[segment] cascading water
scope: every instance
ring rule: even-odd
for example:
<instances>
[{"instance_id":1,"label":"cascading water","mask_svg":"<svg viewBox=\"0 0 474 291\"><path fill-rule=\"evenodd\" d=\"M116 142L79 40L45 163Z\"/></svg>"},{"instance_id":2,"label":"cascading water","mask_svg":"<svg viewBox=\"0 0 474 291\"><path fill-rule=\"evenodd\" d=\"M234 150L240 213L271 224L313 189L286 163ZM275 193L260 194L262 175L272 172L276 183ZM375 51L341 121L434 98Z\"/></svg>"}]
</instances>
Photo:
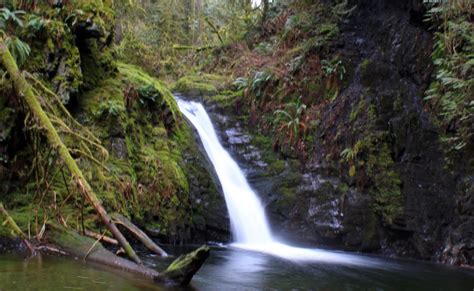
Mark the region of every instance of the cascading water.
<instances>
[{"instance_id":1,"label":"cascading water","mask_svg":"<svg viewBox=\"0 0 474 291\"><path fill-rule=\"evenodd\" d=\"M322 261L337 263L364 265L374 265L375 260L352 255L315 249L308 249L293 247L282 243L273 238L261 203L255 192L251 188L246 178L238 165L220 143L211 121L202 104L192 101L187 101L177 98L177 102L180 110L188 119L196 129L203 144L207 154L216 171L223 190L235 240L234 246L245 249L263 252L289 259L299 260Z\"/></svg>"},{"instance_id":2,"label":"cascading water","mask_svg":"<svg viewBox=\"0 0 474 291\"><path fill-rule=\"evenodd\" d=\"M216 171L223 190L231 221L232 228L236 241L241 244L249 245L270 243L272 240L268 224L260 202L248 183L244 175L237 164L222 146L219 141L210 119L207 113L201 104L194 102L186 102L178 99L178 104L182 112L191 122L198 132L207 153Z\"/></svg>"}]
</instances>

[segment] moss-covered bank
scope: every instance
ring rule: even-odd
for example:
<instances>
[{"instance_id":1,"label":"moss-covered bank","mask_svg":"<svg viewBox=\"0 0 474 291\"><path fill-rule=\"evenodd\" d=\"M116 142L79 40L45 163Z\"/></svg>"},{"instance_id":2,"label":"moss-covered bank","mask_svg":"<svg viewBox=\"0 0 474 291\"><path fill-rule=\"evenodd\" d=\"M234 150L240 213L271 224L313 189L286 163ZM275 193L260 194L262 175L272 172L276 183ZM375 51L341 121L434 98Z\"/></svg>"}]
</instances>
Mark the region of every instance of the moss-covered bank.
<instances>
[{"instance_id":1,"label":"moss-covered bank","mask_svg":"<svg viewBox=\"0 0 474 291\"><path fill-rule=\"evenodd\" d=\"M33 19L34 27L14 27L7 37L19 37L31 47L31 53L23 67L49 117L57 128L61 138L108 212L120 212L165 241L177 243L191 240L196 228L201 234L207 231L206 207L197 203L195 187L206 186L198 195L210 195L219 201L219 195L210 176L189 159L189 152L196 152L197 145L188 126L181 116L173 96L167 86L137 67L114 61L113 32L113 13L111 3L99 1L79 1L54 8L45 4L38 12L28 10L25 19ZM93 210L76 191L69 172L63 166L54 150L50 147L28 112L24 109L9 80L4 77L0 85L0 122L1 126L0 153L0 176L2 191L0 199L23 231L32 235L41 234L44 223L57 222L77 230L87 229L99 232L102 227ZM10 236L10 229L0 225L0 236ZM212 235L201 235L198 240L213 239ZM4 69L0 66L0 73L4 75Z\"/></svg>"}]
</instances>

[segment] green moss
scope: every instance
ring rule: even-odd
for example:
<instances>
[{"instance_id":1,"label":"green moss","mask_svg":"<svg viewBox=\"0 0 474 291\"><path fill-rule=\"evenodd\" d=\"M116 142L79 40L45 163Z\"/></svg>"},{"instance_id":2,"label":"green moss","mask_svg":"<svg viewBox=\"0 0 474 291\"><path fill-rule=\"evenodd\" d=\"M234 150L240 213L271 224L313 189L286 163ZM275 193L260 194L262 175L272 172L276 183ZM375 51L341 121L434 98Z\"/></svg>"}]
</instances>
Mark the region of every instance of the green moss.
<instances>
[{"instance_id":1,"label":"green moss","mask_svg":"<svg viewBox=\"0 0 474 291\"><path fill-rule=\"evenodd\" d=\"M367 106L367 104L365 100L363 98L362 100L358 102L356 106L354 106L350 114L350 121L351 123L356 121L359 116L359 114L365 110Z\"/></svg>"},{"instance_id":2,"label":"green moss","mask_svg":"<svg viewBox=\"0 0 474 291\"><path fill-rule=\"evenodd\" d=\"M79 100L81 108L93 116L99 116L101 112L101 104L104 104L108 102L111 102L116 104L123 108L125 107L124 100L124 95L122 90L123 82L121 78L110 78L101 82L99 86L83 95Z\"/></svg>"},{"instance_id":3,"label":"green moss","mask_svg":"<svg viewBox=\"0 0 474 291\"><path fill-rule=\"evenodd\" d=\"M176 102L173 95L166 85L157 79L152 77L145 72L143 70L136 66L119 62L117 66L121 75L122 75L124 79L136 84L139 86L152 86L161 93L163 99L175 118L179 118L177 117L180 116L180 112Z\"/></svg>"},{"instance_id":4,"label":"green moss","mask_svg":"<svg viewBox=\"0 0 474 291\"><path fill-rule=\"evenodd\" d=\"M173 90L192 97L201 96L212 96L217 95L219 91L223 89L223 85L228 81L225 77L216 75L206 74L202 74L200 75L191 75L183 77L176 82L173 87Z\"/></svg>"},{"instance_id":5,"label":"green moss","mask_svg":"<svg viewBox=\"0 0 474 291\"><path fill-rule=\"evenodd\" d=\"M223 91L218 94L210 96L205 96L204 98L205 100L218 103L220 107L225 108L225 107L229 107L235 104L235 102L241 98L243 93L243 90L236 91L226 90L224 91Z\"/></svg>"},{"instance_id":6,"label":"green moss","mask_svg":"<svg viewBox=\"0 0 474 291\"><path fill-rule=\"evenodd\" d=\"M30 207L16 207L13 209L7 209L9 214L18 226L24 233L28 233L28 227L33 225L35 220L34 214L32 212ZM4 225L3 221L3 217L0 213L0 237L16 238L14 237L18 236L14 233L9 225Z\"/></svg>"},{"instance_id":7,"label":"green moss","mask_svg":"<svg viewBox=\"0 0 474 291\"><path fill-rule=\"evenodd\" d=\"M109 49L101 49L97 40L95 39L88 39L84 41L84 46L81 50L81 66L83 77L83 90L85 91L90 90L96 88L101 81L107 78L113 74L116 70L115 64L111 53Z\"/></svg>"},{"instance_id":8,"label":"green moss","mask_svg":"<svg viewBox=\"0 0 474 291\"><path fill-rule=\"evenodd\" d=\"M31 52L28 61L25 65L26 70L30 72L47 72L49 75L56 74L51 80L49 76L44 79L49 79L51 87L58 92L64 103L68 103L70 95L78 92L83 80L80 54L77 46L75 37L66 23L61 19L50 19L44 22L41 32L35 31L29 31L28 27L23 30L23 38L30 39Z\"/></svg>"},{"instance_id":9,"label":"green moss","mask_svg":"<svg viewBox=\"0 0 474 291\"><path fill-rule=\"evenodd\" d=\"M286 167L286 162L283 160L276 160L272 163L268 165L270 166L267 168L274 174L280 173L284 171Z\"/></svg>"},{"instance_id":10,"label":"green moss","mask_svg":"<svg viewBox=\"0 0 474 291\"><path fill-rule=\"evenodd\" d=\"M368 251L377 250L379 247L379 242L377 238L377 230L378 220L376 215L373 211L367 214L367 215L364 222L364 226L362 229L362 248L364 251Z\"/></svg>"},{"instance_id":11,"label":"green moss","mask_svg":"<svg viewBox=\"0 0 474 291\"><path fill-rule=\"evenodd\" d=\"M366 175L372 179L372 184L369 191L375 200L374 210L380 214L386 223L391 224L393 220L402 215L404 210L403 205L404 200L401 191L401 183L400 178L394 167L394 164L388 144L383 141L383 136L370 135L360 142L360 151L363 155L357 164L364 171Z\"/></svg>"},{"instance_id":12,"label":"green moss","mask_svg":"<svg viewBox=\"0 0 474 291\"><path fill-rule=\"evenodd\" d=\"M187 196L189 191L187 173L184 166L182 152L193 140L184 123L179 122L180 114L173 96L163 83L150 76L137 67L127 64L117 63L118 73L113 77L101 81L97 87L83 96L80 102L88 117L90 125L103 132L102 136L112 155L107 164L111 171L106 183L95 182L100 191L100 196L106 206L127 215L132 215L136 219L155 216L159 217L159 225L162 233L171 233L175 224L191 224L191 217L186 211L189 200ZM117 157L111 147L114 134L124 137L121 150L126 152L126 159ZM124 101L127 97L127 90L137 92L127 109ZM172 128L164 127L168 119L164 114L170 111L175 123L169 124Z\"/></svg>"},{"instance_id":13,"label":"green moss","mask_svg":"<svg viewBox=\"0 0 474 291\"><path fill-rule=\"evenodd\" d=\"M297 202L296 191L296 187L283 186L278 189L280 195L278 200L277 203L281 209L290 209L293 204Z\"/></svg>"},{"instance_id":14,"label":"green moss","mask_svg":"<svg viewBox=\"0 0 474 291\"><path fill-rule=\"evenodd\" d=\"M370 63L370 60L369 59L365 59L361 62L360 67L360 74L363 76L365 76L369 67Z\"/></svg>"}]
</instances>

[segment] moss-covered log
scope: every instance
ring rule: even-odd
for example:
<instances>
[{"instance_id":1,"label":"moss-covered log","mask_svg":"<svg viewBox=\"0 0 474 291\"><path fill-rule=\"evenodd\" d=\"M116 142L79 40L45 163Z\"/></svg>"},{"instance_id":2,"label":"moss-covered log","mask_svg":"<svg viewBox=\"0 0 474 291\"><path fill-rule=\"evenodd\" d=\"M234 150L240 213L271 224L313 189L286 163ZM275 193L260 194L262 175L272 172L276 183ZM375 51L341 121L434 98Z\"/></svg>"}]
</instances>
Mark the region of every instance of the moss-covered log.
<instances>
[{"instance_id":1,"label":"moss-covered log","mask_svg":"<svg viewBox=\"0 0 474 291\"><path fill-rule=\"evenodd\" d=\"M203 263L209 256L210 250L208 246L201 246L201 247L190 253L183 255L179 257L169 265L169 267L161 274L160 278L155 278L155 280L165 280L166 283L173 282L179 282L180 285L187 285L190 281L195 273L199 270Z\"/></svg>"},{"instance_id":2,"label":"moss-covered log","mask_svg":"<svg viewBox=\"0 0 474 291\"><path fill-rule=\"evenodd\" d=\"M166 257L167 253L149 238L147 234L145 233L131 222L125 217L122 215L118 213L112 213L111 216L113 220L114 223L117 224L121 225L127 229L129 231L138 239L150 250L159 255L162 256Z\"/></svg>"},{"instance_id":3,"label":"moss-covered log","mask_svg":"<svg viewBox=\"0 0 474 291\"><path fill-rule=\"evenodd\" d=\"M76 182L78 188L85 198L89 201L96 211L103 222L118 241L130 258L136 262L141 263L139 258L134 251L131 246L112 221L99 200L83 175L76 162L72 157L68 149L62 141L51 121L48 117L34 93L31 86L26 80L19 70L15 60L8 49L3 39L0 37L0 52L1 62L6 69L13 81L18 95L21 96L37 120L38 124L44 131L51 147L57 151L61 159L65 164L71 173Z\"/></svg>"},{"instance_id":4,"label":"moss-covered log","mask_svg":"<svg viewBox=\"0 0 474 291\"><path fill-rule=\"evenodd\" d=\"M59 226L50 226L47 233L48 242L54 244L62 251L68 254L84 260L88 262L96 263L136 274L148 278L152 279L156 282L171 285L187 285L195 274L200 268L209 255L209 247L203 246L196 250L186 255L181 256L171 263L169 267L164 272L160 272L119 257L104 248L101 244L94 240L87 237L82 236L76 232Z\"/></svg>"}]
</instances>

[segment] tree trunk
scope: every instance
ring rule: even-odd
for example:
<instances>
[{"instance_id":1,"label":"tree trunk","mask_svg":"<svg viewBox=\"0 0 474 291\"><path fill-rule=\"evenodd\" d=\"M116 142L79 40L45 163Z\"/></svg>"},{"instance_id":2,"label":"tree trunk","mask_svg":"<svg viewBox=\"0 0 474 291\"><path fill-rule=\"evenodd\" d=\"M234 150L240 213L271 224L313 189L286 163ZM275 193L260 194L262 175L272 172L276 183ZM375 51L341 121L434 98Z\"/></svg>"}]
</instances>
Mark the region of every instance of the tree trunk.
<instances>
[{"instance_id":1,"label":"tree trunk","mask_svg":"<svg viewBox=\"0 0 474 291\"><path fill-rule=\"evenodd\" d=\"M18 69L16 62L9 51L3 39L0 37L0 52L1 62L6 69L13 81L18 95L22 97L34 116L37 118L37 122L45 132L48 142L53 149L57 150L60 157L71 173L80 191L83 195L92 205L103 222L119 242L129 257L138 264L141 264L141 261L125 238L113 223L89 184L83 175L77 164L70 154L69 150L64 144L50 120L42 108L40 103L33 92L32 88Z\"/></svg>"},{"instance_id":2,"label":"tree trunk","mask_svg":"<svg viewBox=\"0 0 474 291\"><path fill-rule=\"evenodd\" d=\"M96 263L136 274L148 278L152 279L156 282L172 285L178 285L183 286L188 284L194 275L200 268L209 255L209 247L203 246L192 252L186 255L181 256L171 263L169 267L163 272L159 272L142 265L136 264L128 260L119 257L107 250L99 243L92 239L82 236L76 232L63 227L50 225L47 234L48 243L52 243L68 255L71 255L88 262Z\"/></svg>"},{"instance_id":3,"label":"tree trunk","mask_svg":"<svg viewBox=\"0 0 474 291\"><path fill-rule=\"evenodd\" d=\"M267 18L269 7L269 0L262 0L263 6L261 20L261 24L262 28Z\"/></svg>"},{"instance_id":4,"label":"tree trunk","mask_svg":"<svg viewBox=\"0 0 474 291\"><path fill-rule=\"evenodd\" d=\"M123 215L116 213L112 213L111 216L113 220L114 223L117 224L121 225L127 229L129 231L145 245L148 249L157 254L164 257L168 256L168 254L161 248L150 239L146 233L145 233L131 222L125 217Z\"/></svg>"}]
</instances>

